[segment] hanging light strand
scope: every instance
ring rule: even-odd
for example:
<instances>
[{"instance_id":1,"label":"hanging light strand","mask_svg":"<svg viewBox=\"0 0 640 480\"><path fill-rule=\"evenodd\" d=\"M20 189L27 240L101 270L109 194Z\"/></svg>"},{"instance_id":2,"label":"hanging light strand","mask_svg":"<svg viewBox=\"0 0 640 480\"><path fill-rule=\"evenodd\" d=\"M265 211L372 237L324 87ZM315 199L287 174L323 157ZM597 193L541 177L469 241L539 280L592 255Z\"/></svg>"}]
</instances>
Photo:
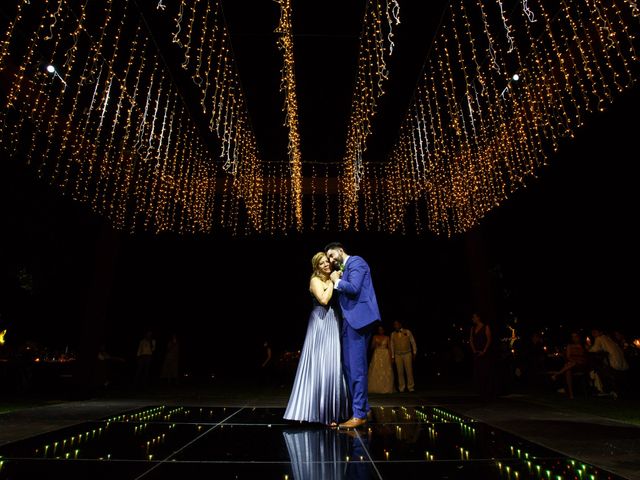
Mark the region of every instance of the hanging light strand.
<instances>
[{"instance_id":1,"label":"hanging light strand","mask_svg":"<svg viewBox=\"0 0 640 480\"><path fill-rule=\"evenodd\" d=\"M393 50L393 26L400 23L399 6L397 0L368 0L366 4L358 56L357 73L354 88L344 158L344 166L340 181L341 197L341 221L343 228L358 224L358 191L364 171L363 160L367 139L371 132L371 122L377 110L378 99L384 94L383 83L388 78L387 59ZM384 24L388 30L386 36L383 30Z\"/></svg>"},{"instance_id":2,"label":"hanging light strand","mask_svg":"<svg viewBox=\"0 0 640 480\"><path fill-rule=\"evenodd\" d=\"M302 166L298 120L298 107L296 91L295 63L293 50L292 17L291 0L275 0L280 6L280 18L279 23L275 31L278 35L277 40L277 45L283 56L283 65L281 69L281 90L284 94L285 125L288 129L288 151L292 192L296 227L297 231L303 231L302 194Z\"/></svg>"},{"instance_id":3,"label":"hanging light strand","mask_svg":"<svg viewBox=\"0 0 640 480\"><path fill-rule=\"evenodd\" d=\"M173 18L176 28L172 38L173 42L184 51L184 60L181 67L188 72L200 92L201 111L209 118L209 130L219 138L221 146L220 156L223 161L222 169L232 175L238 177L232 184L234 191L243 199L247 212L255 230L260 230L264 182L262 178L264 174L253 130L250 125L245 99L233 57L231 44L220 0L198 0L191 2L182 0Z\"/></svg>"}]
</instances>

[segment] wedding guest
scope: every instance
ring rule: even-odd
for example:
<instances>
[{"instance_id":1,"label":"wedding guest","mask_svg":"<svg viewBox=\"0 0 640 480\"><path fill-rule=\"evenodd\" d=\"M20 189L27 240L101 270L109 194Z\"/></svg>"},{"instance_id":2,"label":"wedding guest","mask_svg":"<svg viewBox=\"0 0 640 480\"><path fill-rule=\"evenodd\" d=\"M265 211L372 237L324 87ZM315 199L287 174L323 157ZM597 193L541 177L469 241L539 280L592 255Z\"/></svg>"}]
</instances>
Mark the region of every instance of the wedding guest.
<instances>
[{"instance_id":1,"label":"wedding guest","mask_svg":"<svg viewBox=\"0 0 640 480\"><path fill-rule=\"evenodd\" d=\"M156 342L153 336L153 332L149 330L145 332L144 337L139 341L136 357L137 362L134 383L137 386L144 386L148 385L150 375L150 371L153 357L156 347Z\"/></svg>"},{"instance_id":2,"label":"wedding guest","mask_svg":"<svg viewBox=\"0 0 640 480\"><path fill-rule=\"evenodd\" d=\"M551 377L554 382L559 376L564 374L568 395L570 399L574 399L573 380L574 373L587 373L589 364L586 350L583 346L581 337L578 332L572 332L570 343L566 346L564 351L565 363L559 371L553 373Z\"/></svg>"},{"instance_id":3,"label":"wedding guest","mask_svg":"<svg viewBox=\"0 0 640 480\"><path fill-rule=\"evenodd\" d=\"M495 395L495 385L494 381L495 373L495 361L494 348L492 334L490 327L486 324L478 313L472 313L472 326L470 330L470 344L473 355L473 377L475 388L483 400L491 400Z\"/></svg>"},{"instance_id":4,"label":"wedding guest","mask_svg":"<svg viewBox=\"0 0 640 480\"><path fill-rule=\"evenodd\" d=\"M394 323L394 332L392 332L390 341L391 349L391 358L395 361L398 377L398 388L399 392L404 392L406 386L411 393L415 390L415 385L413 371L413 365L417 352L417 347L412 332L405 328L404 329L401 321L396 320Z\"/></svg>"},{"instance_id":5,"label":"wedding guest","mask_svg":"<svg viewBox=\"0 0 640 480\"><path fill-rule=\"evenodd\" d=\"M618 396L618 391L624 382L625 372L630 368L620 346L599 328L592 328L592 334L595 340L588 350L591 353L601 355L600 362L596 367L596 372L602 382L605 393L609 393L616 397Z\"/></svg>"},{"instance_id":6,"label":"wedding guest","mask_svg":"<svg viewBox=\"0 0 640 480\"><path fill-rule=\"evenodd\" d=\"M167 383L174 385L178 383L179 376L180 344L177 336L174 332L171 336L167 344L160 377L166 379Z\"/></svg>"},{"instance_id":7,"label":"wedding guest","mask_svg":"<svg viewBox=\"0 0 640 480\"><path fill-rule=\"evenodd\" d=\"M381 324L377 329L377 334L372 336L371 347L373 351L368 373L368 389L369 393L392 393L394 388L394 377L392 365L390 346L390 338L385 333L384 327Z\"/></svg>"}]
</instances>

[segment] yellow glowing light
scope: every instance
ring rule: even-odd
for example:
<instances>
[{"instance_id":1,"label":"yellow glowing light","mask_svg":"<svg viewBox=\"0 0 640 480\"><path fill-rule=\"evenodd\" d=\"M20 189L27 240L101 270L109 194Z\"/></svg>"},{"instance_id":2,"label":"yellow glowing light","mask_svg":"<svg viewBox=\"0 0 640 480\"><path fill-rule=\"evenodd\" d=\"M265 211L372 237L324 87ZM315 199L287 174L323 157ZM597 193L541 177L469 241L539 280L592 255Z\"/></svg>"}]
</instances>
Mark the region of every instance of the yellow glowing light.
<instances>
[{"instance_id":1,"label":"yellow glowing light","mask_svg":"<svg viewBox=\"0 0 640 480\"><path fill-rule=\"evenodd\" d=\"M280 4L281 12L280 21L276 30L278 34L278 47L283 53L283 60L281 90L285 92L285 101L284 105L285 115L285 124L289 130L288 154L291 171L291 184L297 230L302 231L303 227L302 204L302 165L298 121L295 70L295 65L293 51L292 16L290 0L275 0Z\"/></svg>"},{"instance_id":2,"label":"yellow glowing light","mask_svg":"<svg viewBox=\"0 0 640 480\"><path fill-rule=\"evenodd\" d=\"M298 111L294 70L291 0L277 0L282 12L276 32L283 56L282 81L289 162L264 162L260 157L220 0L182 1L160 7L158 13L171 16L176 27L171 39L183 55L182 68L195 85L206 132L199 131L141 16L132 3L103 0L91 4L66 0L39 2L19 0L0 37L0 73L12 64L0 110L0 149L8 155L25 159L41 177L109 220L117 229L188 234L225 230L237 235L260 231L272 235L296 229L349 229L397 233L430 231L444 237L466 231L538 175L550 156L583 125L589 115L603 110L638 80L637 19L640 15L636 1L565 0L511 9L501 0L492 7L480 0L453 2L447 6L387 162L367 162L363 156L389 72L387 62L394 48L393 31L399 20L398 0L368 0L365 7L343 162L304 164L301 157ZM302 219L305 193L310 201L310 220ZM207 134L215 137L214 151ZM55 66L49 74L43 66Z\"/></svg>"},{"instance_id":3,"label":"yellow glowing light","mask_svg":"<svg viewBox=\"0 0 640 480\"><path fill-rule=\"evenodd\" d=\"M406 114L383 177L387 183L382 190L387 215L381 226L386 232L404 231L406 218L410 208L426 219L426 227L437 234L449 235L466 231L536 175L546 162L548 153L557 150L563 138L573 138L576 129L584 124L585 113L600 111L637 80L637 56L632 46L635 39L631 29L633 2L612 2L605 5L591 1L566 0L560 3L553 14L547 13L542 3L520 15L515 15L502 8L502 2L497 0L499 9L488 9L481 0L466 0L449 6L427 59L411 105ZM518 79L508 74L509 70L518 72Z\"/></svg>"},{"instance_id":4,"label":"yellow glowing light","mask_svg":"<svg viewBox=\"0 0 640 480\"><path fill-rule=\"evenodd\" d=\"M357 75L353 95L342 174L340 179L342 224L344 228L358 224L358 195L365 170L363 159L367 139L371 132L371 122L377 110L377 101L384 94L383 85L389 74L386 63L386 52L389 51L389 56L393 51L393 25L400 23L398 0L390 0L383 2L379 0L368 0L366 6L358 56ZM388 33L383 32L388 28Z\"/></svg>"}]
</instances>

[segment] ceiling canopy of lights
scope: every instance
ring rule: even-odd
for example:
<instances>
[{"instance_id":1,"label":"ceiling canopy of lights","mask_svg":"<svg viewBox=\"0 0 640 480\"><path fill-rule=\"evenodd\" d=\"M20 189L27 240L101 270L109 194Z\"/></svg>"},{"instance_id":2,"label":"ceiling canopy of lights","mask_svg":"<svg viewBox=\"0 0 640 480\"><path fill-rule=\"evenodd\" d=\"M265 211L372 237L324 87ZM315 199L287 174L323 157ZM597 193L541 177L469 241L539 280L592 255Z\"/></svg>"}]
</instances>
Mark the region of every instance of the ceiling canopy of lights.
<instances>
[{"instance_id":1,"label":"ceiling canopy of lights","mask_svg":"<svg viewBox=\"0 0 640 480\"><path fill-rule=\"evenodd\" d=\"M296 71L295 2L278 0L279 22L270 27L280 56L280 97L283 115L272 120L287 127L286 148L288 158L264 160L254 131L221 0L160 0L145 12L136 1L18 0L9 10L0 39L0 75L3 81L0 109L0 145L5 154L23 160L60 191L85 204L121 230L190 233L276 234L320 230L358 230L394 233L425 232L448 236L466 231L537 175L564 138L571 138L593 112L603 110L638 79L637 35L640 19L638 0L466 0L449 2L440 17L408 107L399 126L392 149L370 158L366 149L393 70L389 60L400 47L395 37L403 22L399 0L366 0L357 55L353 60L355 76L342 156L330 162L305 160ZM169 45L182 63L177 66L197 95L186 96L160 45ZM172 29L155 29L149 26L149 13L170 25Z\"/></svg>"}]
</instances>

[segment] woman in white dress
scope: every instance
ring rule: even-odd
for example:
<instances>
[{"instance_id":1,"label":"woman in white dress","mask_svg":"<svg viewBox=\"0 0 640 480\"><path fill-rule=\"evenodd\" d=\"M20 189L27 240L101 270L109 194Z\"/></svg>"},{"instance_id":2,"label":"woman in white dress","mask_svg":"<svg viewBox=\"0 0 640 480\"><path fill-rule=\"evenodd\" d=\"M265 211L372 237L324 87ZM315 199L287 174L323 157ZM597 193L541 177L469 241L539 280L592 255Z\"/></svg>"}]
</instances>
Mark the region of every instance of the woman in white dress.
<instances>
[{"instance_id":1,"label":"woman in white dress","mask_svg":"<svg viewBox=\"0 0 640 480\"><path fill-rule=\"evenodd\" d=\"M368 391L371 393L393 393L394 389L394 375L392 365L390 347L390 340L382 326L378 326L377 334L372 337L371 346L373 353L368 372Z\"/></svg>"}]
</instances>

